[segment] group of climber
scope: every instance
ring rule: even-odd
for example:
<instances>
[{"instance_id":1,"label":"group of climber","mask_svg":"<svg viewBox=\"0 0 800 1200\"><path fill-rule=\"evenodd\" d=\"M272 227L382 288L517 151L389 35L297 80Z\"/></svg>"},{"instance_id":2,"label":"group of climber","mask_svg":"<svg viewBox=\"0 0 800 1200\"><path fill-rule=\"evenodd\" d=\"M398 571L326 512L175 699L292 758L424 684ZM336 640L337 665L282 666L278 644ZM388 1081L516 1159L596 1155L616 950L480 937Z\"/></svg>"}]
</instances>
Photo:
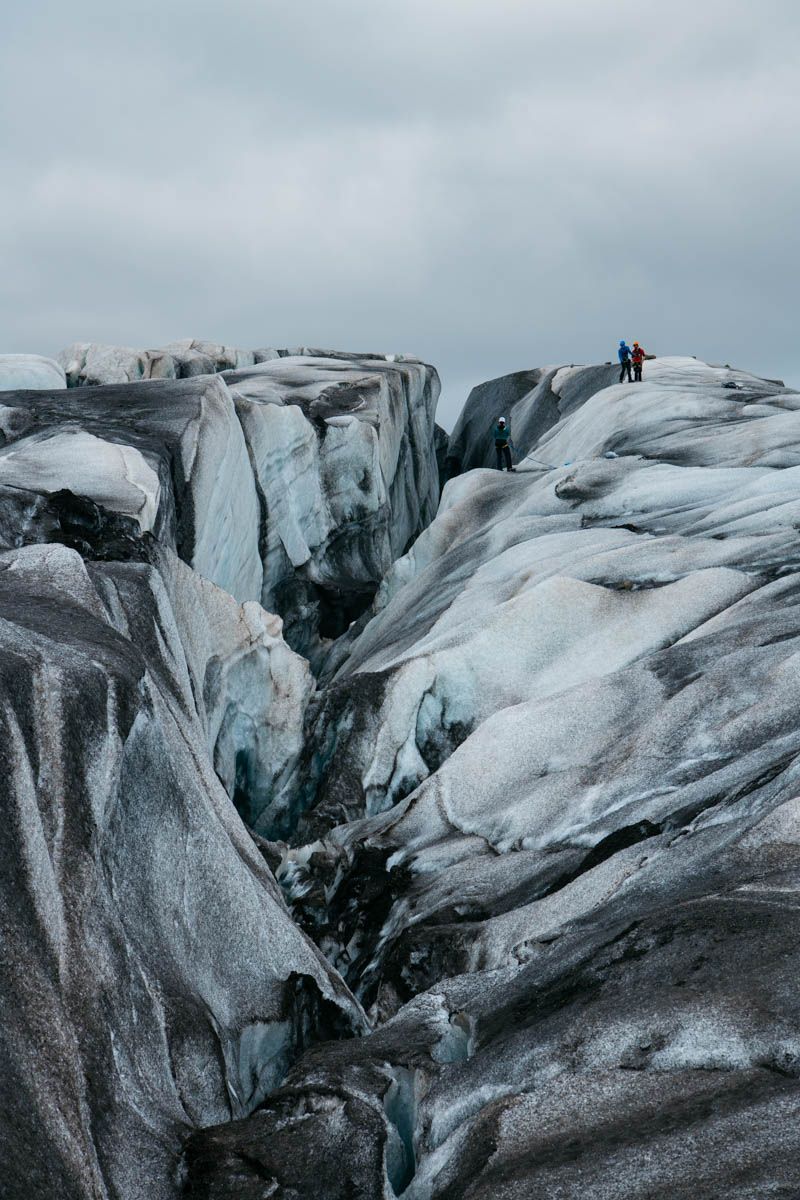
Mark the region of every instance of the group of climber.
<instances>
[{"instance_id":1,"label":"group of climber","mask_svg":"<svg viewBox=\"0 0 800 1200\"><path fill-rule=\"evenodd\" d=\"M619 342L618 355L620 366L619 382L622 383L626 375L628 382L642 382L642 367L646 358L654 358L653 354L648 356L638 342L634 340L632 348L628 346L625 340ZM492 431L494 440L498 469L512 472L516 470L512 463L511 450L513 446L510 427L505 417L501 415ZM633 368L633 380L631 374Z\"/></svg>"},{"instance_id":2,"label":"group of climber","mask_svg":"<svg viewBox=\"0 0 800 1200\"><path fill-rule=\"evenodd\" d=\"M642 365L647 355L637 341L633 341L633 348L629 347L623 339L619 344L618 355L620 366L619 382L622 383L625 375L627 375L627 381L631 383L631 367L633 367L633 381L642 381Z\"/></svg>"}]
</instances>

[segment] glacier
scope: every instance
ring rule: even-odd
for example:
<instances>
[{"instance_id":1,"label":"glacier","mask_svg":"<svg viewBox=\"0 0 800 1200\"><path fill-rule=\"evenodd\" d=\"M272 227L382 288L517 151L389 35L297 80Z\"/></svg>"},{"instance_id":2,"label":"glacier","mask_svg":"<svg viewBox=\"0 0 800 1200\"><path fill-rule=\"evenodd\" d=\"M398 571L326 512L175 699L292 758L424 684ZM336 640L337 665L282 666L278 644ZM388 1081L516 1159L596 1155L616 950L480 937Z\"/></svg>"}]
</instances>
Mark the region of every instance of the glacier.
<instances>
[{"instance_id":1,"label":"glacier","mask_svg":"<svg viewBox=\"0 0 800 1200\"><path fill-rule=\"evenodd\" d=\"M681 356L646 362L644 383L620 385L608 364L544 366L475 387L448 442L434 424L438 376L413 357L297 349L243 351L190 340L148 352L78 343L59 356L65 381L6 391L0 426L0 658L4 776L2 1102L0 1133L8 1194L76 1197L481 1200L534 1197L795 1196L800 1055L795 918L800 882L798 655L800 648L800 394L775 380ZM518 472L494 471L490 428L501 412L511 420Z\"/></svg>"},{"instance_id":2,"label":"glacier","mask_svg":"<svg viewBox=\"0 0 800 1200\"><path fill-rule=\"evenodd\" d=\"M256 1108L304 1047L322 1039L366 1032L363 1008L286 908L271 849L252 832L264 809L283 811L304 744L304 714L315 686L311 665L283 636L289 624L322 654L321 609L348 586L346 605L368 604L383 572L433 515L439 491L435 456L429 453L439 378L422 362L277 356L261 366L247 357L217 364L232 371L89 385L6 391L0 455L0 650L4 816L2 943L4 948L2 1109L3 1191L50 1197L173 1197L180 1184L182 1142L192 1128L241 1117Z\"/></svg>"},{"instance_id":3,"label":"glacier","mask_svg":"<svg viewBox=\"0 0 800 1200\"><path fill-rule=\"evenodd\" d=\"M388 1194L423 1199L548 1195L654 1196L684 1187L695 1196L793 1194L798 1168L778 1147L794 1146L798 1071L793 935L797 873L798 712L794 682L799 634L795 497L800 397L779 383L687 358L651 363L642 386L610 384L604 367L547 370L512 407L506 386L482 391L484 438L499 410L510 413L516 446L558 466L548 471L528 460L511 476L466 461L446 485L437 517L383 579L370 612L343 637L309 713L303 801L277 870L295 914L366 1007L377 1032L347 1047L307 1054L256 1117L190 1138L188 1156L198 1196L218 1195L250 1156L287 1189L313 1190L284 1165L287 1099L336 1087L343 1100L317 1141L324 1164L333 1120L352 1149L346 1160L355 1194L384 1194L377 1168L369 1190L361 1175L381 1123ZM461 1032L460 1053L441 1054L443 1028ZM438 1005L438 1033L424 1029L421 1002ZM551 395L569 397L563 413L553 411ZM523 441L526 413L538 440ZM393 1095L406 1096L399 1125Z\"/></svg>"}]
</instances>

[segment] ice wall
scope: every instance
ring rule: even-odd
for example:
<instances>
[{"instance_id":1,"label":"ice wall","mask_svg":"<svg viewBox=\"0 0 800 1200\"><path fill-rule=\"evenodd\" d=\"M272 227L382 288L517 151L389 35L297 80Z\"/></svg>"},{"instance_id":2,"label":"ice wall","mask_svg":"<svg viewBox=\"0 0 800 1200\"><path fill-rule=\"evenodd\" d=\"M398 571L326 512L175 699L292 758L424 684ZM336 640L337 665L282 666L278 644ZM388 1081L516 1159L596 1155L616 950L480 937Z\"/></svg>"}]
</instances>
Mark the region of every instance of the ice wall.
<instances>
[{"instance_id":1,"label":"ice wall","mask_svg":"<svg viewBox=\"0 0 800 1200\"><path fill-rule=\"evenodd\" d=\"M3 1194L83 1199L177 1196L184 1139L193 1129L244 1117L282 1080L298 1053L322 1039L363 1033L367 1023L359 1003L313 942L294 923L272 872L280 859L250 831L265 810L286 808L305 739L304 718L315 685L308 658L322 654L342 611L367 605L383 572L432 517L439 491L432 422L438 383L434 370L417 361L277 356L260 367L251 356L214 359L215 372L199 372L194 356L180 379L150 363L146 380L115 356L85 353L82 367L118 381L68 389L8 391L0 416L0 753L3 763L2 938L0 1128ZM308 657L297 654L283 636L289 625Z\"/></svg>"},{"instance_id":2,"label":"ice wall","mask_svg":"<svg viewBox=\"0 0 800 1200\"><path fill-rule=\"evenodd\" d=\"M418 1200L562 1197L790 1196L797 1187L799 1066L796 922L800 875L797 805L800 715L796 683L800 629L797 480L800 476L800 395L745 372L678 358L647 363L642 385L584 386L606 368L548 370L545 429L520 449L559 466L545 471L528 461L511 475L479 467L450 480L436 519L384 578L370 613L339 643L327 685L312 703L300 775L306 787L279 873L294 914L361 998L378 1028L366 1039L308 1053L252 1119L192 1136L186 1154L196 1196L213 1196L230 1184L233 1155L246 1181L268 1173L280 1194L315 1195L286 1114L302 1095L316 1115L321 1171L334 1172L325 1194L400 1194ZM537 399L530 393L528 419L537 429ZM554 415L551 396L573 397Z\"/></svg>"}]
</instances>

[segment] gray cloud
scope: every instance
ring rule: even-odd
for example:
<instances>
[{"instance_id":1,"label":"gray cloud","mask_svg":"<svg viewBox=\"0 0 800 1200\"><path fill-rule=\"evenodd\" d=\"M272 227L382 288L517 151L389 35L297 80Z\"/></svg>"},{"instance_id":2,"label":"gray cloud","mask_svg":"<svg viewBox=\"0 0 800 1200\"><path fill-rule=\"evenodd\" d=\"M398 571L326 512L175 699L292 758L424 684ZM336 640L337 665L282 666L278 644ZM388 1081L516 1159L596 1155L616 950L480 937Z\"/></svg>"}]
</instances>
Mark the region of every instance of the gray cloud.
<instances>
[{"instance_id":1,"label":"gray cloud","mask_svg":"<svg viewBox=\"0 0 800 1200\"><path fill-rule=\"evenodd\" d=\"M76 338L152 346L188 334L244 345L298 343L417 352L439 366L445 387L441 419L450 425L472 382L540 363L611 358L619 336L636 337L657 351L693 353L800 381L800 353L796 349L798 52L800 12L783 0L760 4L689 2L457 0L308 0L302 5L174 0L118 6L79 0L68 6L35 2L8 15L0 59L5 120L0 205L3 350L53 352Z\"/></svg>"}]
</instances>

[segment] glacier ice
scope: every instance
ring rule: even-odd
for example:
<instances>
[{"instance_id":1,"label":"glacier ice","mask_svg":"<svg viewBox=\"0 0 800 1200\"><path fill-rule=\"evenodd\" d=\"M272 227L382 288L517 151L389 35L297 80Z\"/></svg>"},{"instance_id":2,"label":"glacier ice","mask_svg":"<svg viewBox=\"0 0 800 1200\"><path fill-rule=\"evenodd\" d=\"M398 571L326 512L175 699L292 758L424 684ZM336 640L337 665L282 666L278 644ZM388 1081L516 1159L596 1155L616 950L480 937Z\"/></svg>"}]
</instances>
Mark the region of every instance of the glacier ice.
<instances>
[{"instance_id":1,"label":"glacier ice","mask_svg":"<svg viewBox=\"0 0 800 1200\"><path fill-rule=\"evenodd\" d=\"M4 437L0 458L0 737L5 770L2 932L4 950L2 1110L15 1118L0 1125L5 1187L45 1196L175 1196L183 1140L190 1129L246 1116L280 1083L300 1050L322 1039L366 1031L360 1004L291 916L270 867L278 867L270 847L245 825L274 824L291 808L313 683L309 662L288 646L280 614L260 606L268 595L313 645L321 644L320 594L350 585L369 599L385 569L433 514L439 486L431 435L438 383L434 370L417 362L218 353L193 342L185 371L150 357L146 369L122 355L72 347L65 357L71 386L6 391L0 417ZM243 370L281 364L270 399L248 400ZM290 425L308 452L306 482L297 476ZM297 592L305 599L305 625L297 621Z\"/></svg>"},{"instance_id":2,"label":"glacier ice","mask_svg":"<svg viewBox=\"0 0 800 1200\"><path fill-rule=\"evenodd\" d=\"M3 851L4 1061L3 1097L19 1106L13 1138L3 1129L6 1177L42 1194L334 1197L631 1197L795 1194L799 1066L797 976L800 589L797 545L800 396L776 381L682 357L648 362L644 384L618 386L613 366L551 365L476 387L446 448L433 426L436 374L413 358L309 351L244 351L186 340L154 353L78 345L63 355L70 389L8 392L0 414L0 662L8 828ZM493 471L489 429L502 403L519 450L557 467L525 462L514 476ZM44 1147L33 1174L24 1145ZM439 470L449 477L437 509Z\"/></svg>"},{"instance_id":3,"label":"glacier ice","mask_svg":"<svg viewBox=\"0 0 800 1200\"><path fill-rule=\"evenodd\" d=\"M36 1195L132 1194L145 1184L151 1196L171 1196L174 1166L186 1128L246 1112L241 1073L255 1024L274 1030L263 1075L270 1060L291 1061L308 1004L340 1010L342 1023L363 1027L359 1009L316 950L291 922L276 884L211 765L224 752L220 719L249 726L287 698L291 674L272 685L270 659L290 656L272 619L203 580L174 558L158 571L145 563L85 563L74 550L57 544L29 546L0 555L2 753L5 764L2 937L5 949L2 1108L16 1119L2 1129L5 1181L24 1180ZM277 725L275 745L253 730L249 749L263 776L281 771L296 750L296 732ZM308 668L298 659L294 672L296 712L303 700ZM33 1167L29 1146L47 1147ZM254 710L252 673L262 676Z\"/></svg>"},{"instance_id":4,"label":"glacier ice","mask_svg":"<svg viewBox=\"0 0 800 1200\"><path fill-rule=\"evenodd\" d=\"M50 389L65 388L67 384L65 373L61 365L53 359L39 355L27 354L0 354L0 391L6 391L26 389Z\"/></svg>"},{"instance_id":5,"label":"glacier ice","mask_svg":"<svg viewBox=\"0 0 800 1200\"><path fill-rule=\"evenodd\" d=\"M302 765L307 808L282 855L292 908L369 1008L378 1028L366 1040L312 1052L291 1069L292 1095L339 1089L331 1121L348 1120L342 1176L354 1181L376 1139L396 1145L378 1101L400 1096L400 1070L416 1072L403 1143L413 1146L413 1174L401 1181L412 1200L534 1195L648 1197L674 1190L677 1172L694 1196L791 1194L797 1172L778 1146L794 1144L798 1104L796 959L798 734L796 677L800 624L794 488L800 434L795 393L773 381L683 358L653 362L642 387L619 387L606 368L554 368L476 390L455 437L450 474L436 518L383 578L369 613L341 638L325 667L322 692L311 702ZM230 1178L220 1146L246 1145L259 1169L310 1196L312 1184L289 1174L271 1148L285 1110L281 1091L268 1098L252 1131L193 1134L190 1176L212 1188ZM548 472L527 464L513 477L486 469L485 430L498 394L511 412L516 444L560 466ZM420 1019L419 1002L436 998L470 1030L468 1055L441 1063ZM373 1170L374 1193L399 1176L395 1159ZM344 1097L356 1096L373 1114L361 1122Z\"/></svg>"},{"instance_id":6,"label":"glacier ice","mask_svg":"<svg viewBox=\"0 0 800 1200\"><path fill-rule=\"evenodd\" d=\"M283 357L254 362L255 355L217 355L220 372L73 388L57 396L47 392L7 393L5 439L0 455L0 495L6 500L9 545L46 539L62 520L67 492L122 518L129 517L177 553L196 571L241 600L256 600L283 617L287 641L320 668L331 640L369 604L381 576L434 515L438 494L438 470L433 449L433 412L440 385L434 370L415 360ZM83 521L95 525L108 518L94 513Z\"/></svg>"}]
</instances>

